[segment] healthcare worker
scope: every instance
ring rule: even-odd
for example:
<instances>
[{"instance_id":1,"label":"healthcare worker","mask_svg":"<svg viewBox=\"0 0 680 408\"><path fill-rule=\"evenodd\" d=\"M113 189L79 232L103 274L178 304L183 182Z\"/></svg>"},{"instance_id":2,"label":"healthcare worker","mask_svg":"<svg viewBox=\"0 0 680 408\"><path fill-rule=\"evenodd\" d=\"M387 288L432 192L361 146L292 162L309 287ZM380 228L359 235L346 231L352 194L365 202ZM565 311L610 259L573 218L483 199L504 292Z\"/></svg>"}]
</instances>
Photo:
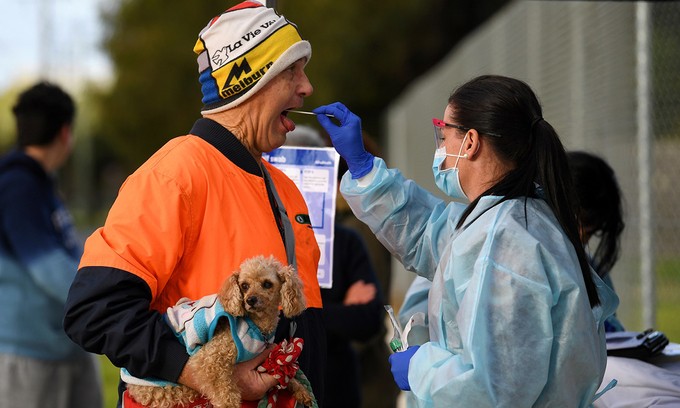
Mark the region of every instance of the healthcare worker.
<instances>
[{"instance_id":1,"label":"healthcare worker","mask_svg":"<svg viewBox=\"0 0 680 408\"><path fill-rule=\"evenodd\" d=\"M428 304L430 341L390 356L394 378L402 390L412 390L416 406L431 407L457 406L466 407L590 407L604 374L606 359L603 323L619 303L617 298L590 268L581 245L565 151L554 129L543 117L540 105L530 86L516 79L498 76L480 76L459 87L451 94L442 120L434 119L436 149L432 168L437 186L451 198L466 200L469 204L442 201L365 151L361 139L361 120L339 102L314 109L340 155L348 162L349 172L342 179L341 192L357 215L405 267L432 281ZM325 114L333 114L339 125L329 120Z\"/></svg>"}]
</instances>

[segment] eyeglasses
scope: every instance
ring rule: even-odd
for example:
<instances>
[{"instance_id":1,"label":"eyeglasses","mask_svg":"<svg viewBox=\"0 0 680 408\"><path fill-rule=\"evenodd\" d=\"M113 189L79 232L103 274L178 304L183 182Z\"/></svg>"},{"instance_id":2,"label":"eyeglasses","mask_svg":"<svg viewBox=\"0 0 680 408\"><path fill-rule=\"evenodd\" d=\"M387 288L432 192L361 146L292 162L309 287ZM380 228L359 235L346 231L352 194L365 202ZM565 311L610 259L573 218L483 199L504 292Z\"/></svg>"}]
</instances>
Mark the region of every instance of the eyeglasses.
<instances>
[{"instance_id":1,"label":"eyeglasses","mask_svg":"<svg viewBox=\"0 0 680 408\"><path fill-rule=\"evenodd\" d=\"M472 128L470 128L459 125L447 123L442 120L433 117L432 122L434 126L435 147L439 148L444 141L444 138L442 134L442 128L447 127L458 129L466 132ZM496 137L501 137L501 135L494 133L485 132L481 134Z\"/></svg>"},{"instance_id":2,"label":"eyeglasses","mask_svg":"<svg viewBox=\"0 0 680 408\"><path fill-rule=\"evenodd\" d=\"M433 117L432 121L435 128L436 129L440 129L446 127L450 127L465 131L469 130L471 129L463 126L447 123L442 120Z\"/></svg>"}]
</instances>

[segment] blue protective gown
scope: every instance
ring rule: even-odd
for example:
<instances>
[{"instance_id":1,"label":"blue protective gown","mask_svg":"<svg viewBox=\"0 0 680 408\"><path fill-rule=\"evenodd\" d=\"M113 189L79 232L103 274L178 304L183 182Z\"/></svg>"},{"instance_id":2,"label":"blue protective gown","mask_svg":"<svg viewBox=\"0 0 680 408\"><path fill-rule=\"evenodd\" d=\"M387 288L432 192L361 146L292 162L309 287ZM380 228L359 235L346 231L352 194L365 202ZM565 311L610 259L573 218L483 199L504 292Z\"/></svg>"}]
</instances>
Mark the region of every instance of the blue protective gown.
<instances>
[{"instance_id":1,"label":"blue protective gown","mask_svg":"<svg viewBox=\"0 0 680 408\"><path fill-rule=\"evenodd\" d=\"M593 272L602 304L591 310L574 248L562 230L547 203L539 199L514 199L495 205L500 197L489 196L482 198L467 221L476 220L458 232L455 226L465 208L462 204L445 202L403 177L398 170L387 169L383 160L376 158L372 172L358 181L346 174L341 181L341 191L357 217L367 224L386 247L410 270L433 281L428 304L430 341L422 345L410 361L408 379L417 405L424 407L589 407L605 372L606 354L603 322L615 309L619 299Z\"/></svg>"}]
</instances>

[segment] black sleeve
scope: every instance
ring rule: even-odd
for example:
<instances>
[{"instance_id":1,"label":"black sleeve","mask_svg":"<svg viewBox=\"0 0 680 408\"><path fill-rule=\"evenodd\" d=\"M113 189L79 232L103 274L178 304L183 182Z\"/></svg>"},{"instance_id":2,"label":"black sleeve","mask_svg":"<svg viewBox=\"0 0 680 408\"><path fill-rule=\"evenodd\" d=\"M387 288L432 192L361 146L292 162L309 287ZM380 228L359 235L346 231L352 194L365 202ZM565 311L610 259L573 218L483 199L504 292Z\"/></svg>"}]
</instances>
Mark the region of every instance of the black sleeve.
<instances>
[{"instance_id":1,"label":"black sleeve","mask_svg":"<svg viewBox=\"0 0 680 408\"><path fill-rule=\"evenodd\" d=\"M359 235L351 229L336 224L334 239L333 280L333 289L321 289L324 303L323 311L324 321L328 335L341 337L356 341L365 341L379 333L382 327L382 319L384 315L382 291L376 277L365 244ZM376 297L368 304L345 306L343 302L345 294L350 286L359 280L376 285Z\"/></svg>"},{"instance_id":2,"label":"black sleeve","mask_svg":"<svg viewBox=\"0 0 680 408\"><path fill-rule=\"evenodd\" d=\"M318 308L308 308L300 315L295 317L296 329L293 337L303 338L304 342L303 349L298 359L298 362L302 371L309 380L314 394L321 407L321 403L324 395L324 378L326 366L326 356L327 352L326 337L324 330L322 314L322 310ZM281 313L281 319L278 324L275 339L277 343L290 336L290 324L291 320L285 317Z\"/></svg>"},{"instance_id":3,"label":"black sleeve","mask_svg":"<svg viewBox=\"0 0 680 408\"><path fill-rule=\"evenodd\" d=\"M115 366L124 367L133 375L139 377L153 377L174 382L178 379L189 357L184 347L178 340L160 313L150 310L151 294L149 287L142 279L129 272L109 267L84 267L79 270L71 286L65 307L64 328L68 336L76 343L89 352L106 355Z\"/></svg>"}]
</instances>

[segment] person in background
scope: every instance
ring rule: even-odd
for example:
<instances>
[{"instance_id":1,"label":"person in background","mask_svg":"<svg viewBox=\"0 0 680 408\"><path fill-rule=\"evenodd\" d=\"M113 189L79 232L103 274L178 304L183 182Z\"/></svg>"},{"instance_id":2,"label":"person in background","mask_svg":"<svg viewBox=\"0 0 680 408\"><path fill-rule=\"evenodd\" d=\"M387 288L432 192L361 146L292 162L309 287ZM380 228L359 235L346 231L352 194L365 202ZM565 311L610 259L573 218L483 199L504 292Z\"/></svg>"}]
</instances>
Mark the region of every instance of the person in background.
<instances>
[{"instance_id":1,"label":"person in background","mask_svg":"<svg viewBox=\"0 0 680 408\"><path fill-rule=\"evenodd\" d=\"M587 249L592 241L597 240L597 246L589 251L592 267L613 290L611 273L619 258L621 237L625 227L623 208L623 196L614 171L604 159L592 153L581 151L572 151L567 154L578 201L581 237L583 244ZM662 356L645 361L629 358L609 356L603 383L616 379L618 383L611 391L606 393L593 405L597 408L630 407L680 407L680 362L676 359L667 359ZM613 315L605 321L605 329L609 332L625 331L623 324Z\"/></svg>"},{"instance_id":2,"label":"person in background","mask_svg":"<svg viewBox=\"0 0 680 408\"><path fill-rule=\"evenodd\" d=\"M0 408L26 407L93 408L102 407L102 399L98 360L72 342L64 333L61 322L69 288L75 276L82 251L82 245L77 236L70 214L58 192L55 173L65 164L71 153L73 144L73 126L76 108L71 96L54 83L40 82L21 93L13 109L16 122L17 146L0 159L0 294Z\"/></svg>"},{"instance_id":3,"label":"person in background","mask_svg":"<svg viewBox=\"0 0 680 408\"><path fill-rule=\"evenodd\" d=\"M325 377L325 407L360 407L362 402L361 384L364 380L360 373L358 357L353 344L366 342L374 338L384 326L383 296L366 247L360 235L353 230L342 225L336 220L334 230L332 288L321 288L323 304L323 316L326 329L326 338L328 349ZM287 135L285 146L316 147L326 147L326 144L317 130L309 126L299 125Z\"/></svg>"},{"instance_id":4,"label":"person in background","mask_svg":"<svg viewBox=\"0 0 680 408\"><path fill-rule=\"evenodd\" d=\"M149 377L183 384L200 392L203 386L194 379L189 353L163 318L163 312L183 298L195 300L215 293L244 260L258 255L273 256L284 264L294 266L304 284L307 309L292 321L282 316L275 339L276 343L293 335L303 339L304 347L298 361L317 399L322 402L326 350L321 297L316 274L320 253L310 224L305 200L291 179L261 158L263 153L280 147L295 124L288 116L288 110L300 108L314 89L303 70L311 57L311 44L301 38L296 26L274 10L256 2L243 1L211 19L194 44L203 96L202 118L196 120L189 134L171 139L125 180L104 224L89 237L67 302L64 326L68 335L86 350L106 355L114 365L125 368L135 378ZM255 358L236 365L234 377L241 390L244 405L254 405L279 381L270 374L258 372L257 367L268 357L268 349ZM278 393L278 407L292 407L296 401L284 390ZM120 383L119 391L126 407L135 405ZM200 399L194 406L204 406L208 402Z\"/></svg>"},{"instance_id":5,"label":"person in background","mask_svg":"<svg viewBox=\"0 0 680 408\"><path fill-rule=\"evenodd\" d=\"M358 355L361 381L362 407L367 408L392 408L396 406L399 389L394 382L390 370L388 359L390 351L385 338L388 332L384 319L380 325L380 332L367 341L353 343L354 348ZM358 232L365 244L385 301L389 303L389 296L391 292L391 255L375 236L367 225L359 220L354 214L342 195L338 193L336 212L336 222ZM371 136L362 130L363 141L368 152L378 156L380 152L377 144ZM340 157L338 181L348 169L346 161Z\"/></svg>"},{"instance_id":6,"label":"person in background","mask_svg":"<svg viewBox=\"0 0 680 408\"><path fill-rule=\"evenodd\" d=\"M383 160L368 153L362 144L360 119L339 102L313 109L339 154L348 162L349 172L342 177L341 191L357 216L371 227L380 240L406 267L433 282L428 301L430 341L389 356L395 381L402 390L412 391L416 406L509 406L516 407L569 406L587 407L594 401L605 370L604 320L615 310L618 299L590 268L580 239L566 154L556 132L544 118L536 96L526 83L509 77L486 75L471 80L452 91L442 119L433 119L436 149L432 166L436 185L450 197L470 203L445 202L408 180L396 169L387 169ZM339 125L324 116L332 113Z\"/></svg>"},{"instance_id":7,"label":"person in background","mask_svg":"<svg viewBox=\"0 0 680 408\"><path fill-rule=\"evenodd\" d=\"M580 234L583 245L588 248L592 238L597 237L598 243L594 250L588 251L591 265L597 273L610 288L614 290L613 282L610 273L620 254L620 238L625 226L623 218L623 203L622 194L613 170L602 158L590 153L579 151L572 151L567 153L578 205L578 213L580 224ZM606 332L623 331L624 327L614 313L605 322L605 328Z\"/></svg>"}]
</instances>

